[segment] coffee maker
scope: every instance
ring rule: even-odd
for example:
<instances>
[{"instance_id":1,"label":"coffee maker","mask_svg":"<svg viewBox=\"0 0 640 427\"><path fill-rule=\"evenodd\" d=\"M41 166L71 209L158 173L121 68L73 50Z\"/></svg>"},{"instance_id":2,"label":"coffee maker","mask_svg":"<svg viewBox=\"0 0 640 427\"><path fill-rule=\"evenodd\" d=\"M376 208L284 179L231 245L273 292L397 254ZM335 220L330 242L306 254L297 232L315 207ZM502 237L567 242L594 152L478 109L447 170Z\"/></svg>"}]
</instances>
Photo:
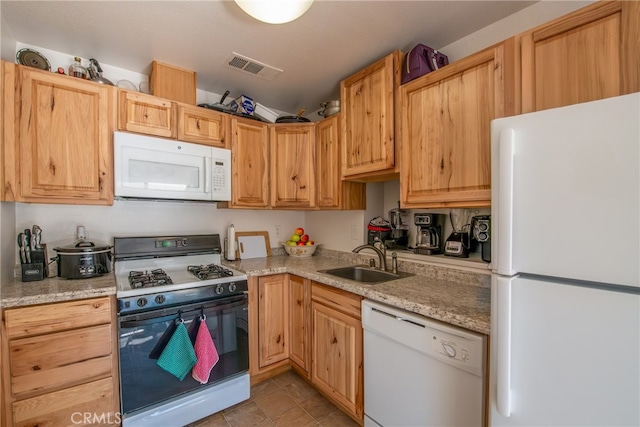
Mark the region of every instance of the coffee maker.
<instances>
[{"instance_id":1,"label":"coffee maker","mask_svg":"<svg viewBox=\"0 0 640 427\"><path fill-rule=\"evenodd\" d=\"M473 233L473 237L481 246L481 250L482 260L486 262L491 262L491 252L490 229L490 215L481 215L472 217L471 227Z\"/></svg>"},{"instance_id":2,"label":"coffee maker","mask_svg":"<svg viewBox=\"0 0 640 427\"><path fill-rule=\"evenodd\" d=\"M443 250L443 238L442 238L445 222L445 214L419 213L414 213L414 224L417 226L416 241L414 252L418 254L432 255L441 254Z\"/></svg>"},{"instance_id":3,"label":"coffee maker","mask_svg":"<svg viewBox=\"0 0 640 427\"><path fill-rule=\"evenodd\" d=\"M384 242L387 249L407 249L408 242L409 228L408 217L409 211L398 208L394 208L389 211L389 222L391 227L390 234Z\"/></svg>"}]
</instances>

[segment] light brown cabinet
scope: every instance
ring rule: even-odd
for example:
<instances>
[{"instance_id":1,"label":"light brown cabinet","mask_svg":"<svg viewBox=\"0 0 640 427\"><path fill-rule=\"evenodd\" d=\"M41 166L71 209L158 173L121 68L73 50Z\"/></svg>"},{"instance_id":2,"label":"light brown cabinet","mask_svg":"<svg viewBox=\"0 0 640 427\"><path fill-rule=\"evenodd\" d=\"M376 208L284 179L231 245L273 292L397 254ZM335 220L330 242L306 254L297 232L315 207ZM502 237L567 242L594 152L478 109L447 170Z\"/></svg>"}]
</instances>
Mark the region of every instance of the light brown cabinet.
<instances>
[{"instance_id":1,"label":"light brown cabinet","mask_svg":"<svg viewBox=\"0 0 640 427\"><path fill-rule=\"evenodd\" d=\"M119 89L118 116L118 129L122 131L132 132L168 138L175 138L177 134L176 127L176 111L174 107L174 103L170 100L150 95Z\"/></svg>"},{"instance_id":2,"label":"light brown cabinet","mask_svg":"<svg viewBox=\"0 0 640 427\"><path fill-rule=\"evenodd\" d=\"M490 188L491 180L490 147L491 143L490 124L492 119L513 114L515 78L514 55L514 40L510 39L493 47L486 49L412 81L401 87L402 111L402 160L400 168L401 206L407 208L458 207L490 206Z\"/></svg>"},{"instance_id":3,"label":"light brown cabinet","mask_svg":"<svg viewBox=\"0 0 640 427\"><path fill-rule=\"evenodd\" d=\"M260 382L292 367L323 394L359 423L363 421L363 336L360 311L362 297L354 294L290 274L249 277L250 374L252 383Z\"/></svg>"},{"instance_id":4,"label":"light brown cabinet","mask_svg":"<svg viewBox=\"0 0 640 427\"><path fill-rule=\"evenodd\" d=\"M271 208L313 208L315 204L315 156L316 152L314 124L295 124L293 125L278 125L270 126L270 158L271 174L270 178L271 196Z\"/></svg>"},{"instance_id":5,"label":"light brown cabinet","mask_svg":"<svg viewBox=\"0 0 640 427\"><path fill-rule=\"evenodd\" d=\"M366 187L364 183L346 181L342 180L339 166L341 157L340 134L341 115L340 113L316 123L316 180L317 200L316 204L319 209L355 209L364 210L366 206Z\"/></svg>"},{"instance_id":6,"label":"light brown cabinet","mask_svg":"<svg viewBox=\"0 0 640 427\"><path fill-rule=\"evenodd\" d=\"M640 3L635 1L601 1L519 35L521 48L522 88L522 112L524 113L596 100L640 91Z\"/></svg>"},{"instance_id":7,"label":"light brown cabinet","mask_svg":"<svg viewBox=\"0 0 640 427\"><path fill-rule=\"evenodd\" d=\"M258 279L258 302L259 324L258 328L259 340L259 355L260 367L262 368L279 361L286 360L289 356L289 297L287 275L281 275L263 276Z\"/></svg>"},{"instance_id":8,"label":"light brown cabinet","mask_svg":"<svg viewBox=\"0 0 640 427\"><path fill-rule=\"evenodd\" d=\"M230 207L239 208L267 208L269 204L269 142L268 138L269 134L267 124L248 119L244 119L233 116L231 120L232 181L232 199ZM224 205L219 203L220 208Z\"/></svg>"},{"instance_id":9,"label":"light brown cabinet","mask_svg":"<svg viewBox=\"0 0 640 427\"><path fill-rule=\"evenodd\" d=\"M310 315L311 295L311 281L295 275L289 275L289 315L290 319L289 328L290 346L289 359L297 368L298 372L307 378L310 368L310 361L311 319Z\"/></svg>"},{"instance_id":10,"label":"light brown cabinet","mask_svg":"<svg viewBox=\"0 0 640 427\"><path fill-rule=\"evenodd\" d=\"M176 105L177 111L177 140L184 141L222 148L228 148L227 143L226 136L228 132L229 120L229 115L200 107L179 103Z\"/></svg>"},{"instance_id":11,"label":"light brown cabinet","mask_svg":"<svg viewBox=\"0 0 640 427\"><path fill-rule=\"evenodd\" d=\"M116 88L22 66L3 63L4 73L3 143L4 185L5 200L41 203L96 204L113 205L113 159L112 134L115 124Z\"/></svg>"},{"instance_id":12,"label":"light brown cabinet","mask_svg":"<svg viewBox=\"0 0 640 427\"><path fill-rule=\"evenodd\" d=\"M6 425L22 426L39 425L74 425L74 414L85 412L103 416L101 423L106 425L118 422L119 401L118 372L114 300L111 296L99 298L18 308L11 308L4 311L2 350L3 355L4 407Z\"/></svg>"},{"instance_id":13,"label":"light brown cabinet","mask_svg":"<svg viewBox=\"0 0 640 427\"><path fill-rule=\"evenodd\" d=\"M317 283L312 281L312 341L311 382L326 396L339 406L348 414L357 421L361 423L363 419L363 334L361 322L360 306L362 297Z\"/></svg>"},{"instance_id":14,"label":"light brown cabinet","mask_svg":"<svg viewBox=\"0 0 640 427\"><path fill-rule=\"evenodd\" d=\"M400 113L397 100L397 91L400 81L401 51L395 51L373 64L345 79L340 83L342 126L342 177L349 180L372 181L397 178L396 157L396 123Z\"/></svg>"},{"instance_id":15,"label":"light brown cabinet","mask_svg":"<svg viewBox=\"0 0 640 427\"><path fill-rule=\"evenodd\" d=\"M229 120L229 115L215 111L150 95L119 89L118 128L122 131L132 132L218 147L227 148L226 136L228 132Z\"/></svg>"}]
</instances>

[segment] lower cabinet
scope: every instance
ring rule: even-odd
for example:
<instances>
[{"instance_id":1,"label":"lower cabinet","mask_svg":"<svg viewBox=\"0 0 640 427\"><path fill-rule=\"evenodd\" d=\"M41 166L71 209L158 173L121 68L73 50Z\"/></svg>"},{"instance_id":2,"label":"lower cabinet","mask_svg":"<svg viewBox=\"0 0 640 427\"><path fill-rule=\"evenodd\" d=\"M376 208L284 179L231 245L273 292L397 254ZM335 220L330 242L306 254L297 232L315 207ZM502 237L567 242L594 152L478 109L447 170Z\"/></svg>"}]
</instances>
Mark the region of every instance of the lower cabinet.
<instances>
[{"instance_id":1,"label":"lower cabinet","mask_svg":"<svg viewBox=\"0 0 640 427\"><path fill-rule=\"evenodd\" d=\"M267 276L249 278L250 367L251 379L254 384L278 374L291 367L337 406L359 423L363 423L363 336L360 311L362 297L294 275L278 274Z\"/></svg>"},{"instance_id":2,"label":"lower cabinet","mask_svg":"<svg viewBox=\"0 0 640 427\"><path fill-rule=\"evenodd\" d=\"M4 311L2 348L4 393L4 422L6 426L111 425L119 423L118 369L116 339L115 305L111 296L99 298L8 309Z\"/></svg>"},{"instance_id":3,"label":"lower cabinet","mask_svg":"<svg viewBox=\"0 0 640 427\"><path fill-rule=\"evenodd\" d=\"M311 312L312 316L311 375L311 382L326 396L332 400L348 414L357 421L361 422L363 418L363 334L361 320L360 305L362 298L356 295L313 282L312 287L312 299Z\"/></svg>"},{"instance_id":4,"label":"lower cabinet","mask_svg":"<svg viewBox=\"0 0 640 427\"><path fill-rule=\"evenodd\" d=\"M258 305L259 321L258 332L260 340L259 347L259 357L260 367L263 368L276 362L288 359L289 355L289 338L288 334L289 316L288 303L289 297L288 290L287 275L262 276L258 280Z\"/></svg>"},{"instance_id":5,"label":"lower cabinet","mask_svg":"<svg viewBox=\"0 0 640 427\"><path fill-rule=\"evenodd\" d=\"M289 358L294 368L301 375L307 378L309 377L310 363L311 319L310 315L311 295L311 283L309 279L305 279L299 276L289 275L289 312L290 321L289 325L290 345L290 351Z\"/></svg>"}]
</instances>

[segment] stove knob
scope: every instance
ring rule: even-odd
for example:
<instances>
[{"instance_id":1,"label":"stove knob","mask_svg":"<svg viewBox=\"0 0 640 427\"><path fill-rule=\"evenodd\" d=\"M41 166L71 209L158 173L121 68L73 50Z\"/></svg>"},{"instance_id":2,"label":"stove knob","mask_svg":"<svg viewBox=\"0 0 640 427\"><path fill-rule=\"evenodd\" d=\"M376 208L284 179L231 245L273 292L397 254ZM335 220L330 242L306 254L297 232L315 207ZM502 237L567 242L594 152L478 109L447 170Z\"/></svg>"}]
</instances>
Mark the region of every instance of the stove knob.
<instances>
[{"instance_id":1,"label":"stove knob","mask_svg":"<svg viewBox=\"0 0 640 427\"><path fill-rule=\"evenodd\" d=\"M163 295L159 295L155 297L155 302L158 304L162 304L166 301L166 297Z\"/></svg>"},{"instance_id":2,"label":"stove knob","mask_svg":"<svg viewBox=\"0 0 640 427\"><path fill-rule=\"evenodd\" d=\"M137 301L137 305L140 307L144 307L147 303L147 299L145 298L139 298Z\"/></svg>"},{"instance_id":3,"label":"stove knob","mask_svg":"<svg viewBox=\"0 0 640 427\"><path fill-rule=\"evenodd\" d=\"M234 292L237 288L236 284L235 283L231 283L230 285L229 283L229 292Z\"/></svg>"},{"instance_id":4,"label":"stove knob","mask_svg":"<svg viewBox=\"0 0 640 427\"><path fill-rule=\"evenodd\" d=\"M217 285L215 289L215 293L219 295L223 293L224 289L222 285Z\"/></svg>"}]
</instances>

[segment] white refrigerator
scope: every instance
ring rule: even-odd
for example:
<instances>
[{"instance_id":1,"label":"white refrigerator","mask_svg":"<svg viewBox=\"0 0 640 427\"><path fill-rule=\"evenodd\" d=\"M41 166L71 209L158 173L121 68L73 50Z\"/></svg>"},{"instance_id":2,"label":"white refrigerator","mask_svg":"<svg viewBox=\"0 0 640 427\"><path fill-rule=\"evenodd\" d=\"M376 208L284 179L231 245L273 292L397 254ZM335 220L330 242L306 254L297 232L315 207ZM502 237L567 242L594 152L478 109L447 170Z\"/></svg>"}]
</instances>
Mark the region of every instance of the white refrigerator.
<instances>
[{"instance_id":1,"label":"white refrigerator","mask_svg":"<svg viewBox=\"0 0 640 427\"><path fill-rule=\"evenodd\" d=\"M490 426L640 426L640 93L628 95L492 121L492 285L490 399Z\"/></svg>"}]
</instances>

